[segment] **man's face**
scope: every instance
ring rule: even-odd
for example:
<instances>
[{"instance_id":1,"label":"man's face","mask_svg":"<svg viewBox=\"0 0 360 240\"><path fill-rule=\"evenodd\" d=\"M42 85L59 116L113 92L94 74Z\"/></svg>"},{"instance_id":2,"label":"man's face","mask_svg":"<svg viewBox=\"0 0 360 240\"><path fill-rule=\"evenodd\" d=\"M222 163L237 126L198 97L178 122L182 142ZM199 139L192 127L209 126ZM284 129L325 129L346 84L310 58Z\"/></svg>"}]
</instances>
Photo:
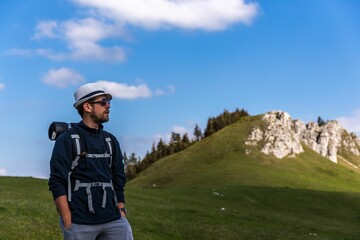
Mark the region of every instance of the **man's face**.
<instances>
[{"instance_id":1,"label":"man's face","mask_svg":"<svg viewBox=\"0 0 360 240\"><path fill-rule=\"evenodd\" d=\"M102 95L100 96L99 96L90 101L89 102L89 103L91 106L90 116L93 120L94 122L99 124L100 123L107 122L109 121L110 105L110 100L105 96L107 95Z\"/></svg>"}]
</instances>

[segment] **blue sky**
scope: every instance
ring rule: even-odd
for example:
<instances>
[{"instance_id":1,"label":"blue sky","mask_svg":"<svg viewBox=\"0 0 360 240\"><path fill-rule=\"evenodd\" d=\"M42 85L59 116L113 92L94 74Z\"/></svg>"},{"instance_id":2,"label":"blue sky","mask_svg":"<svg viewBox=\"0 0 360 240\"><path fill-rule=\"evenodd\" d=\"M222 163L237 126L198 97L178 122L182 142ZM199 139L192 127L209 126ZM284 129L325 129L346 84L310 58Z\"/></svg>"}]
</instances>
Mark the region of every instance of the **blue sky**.
<instances>
[{"instance_id":1,"label":"blue sky","mask_svg":"<svg viewBox=\"0 0 360 240\"><path fill-rule=\"evenodd\" d=\"M208 117L217 115L225 109L232 111L238 108L245 108L252 116L274 110L287 111L292 117L306 122L315 121L319 115L325 120L336 119L348 130L360 134L360 1L352 0L245 1L241 0L191 0L185 1L155 0L151 1L141 0L104 1L88 0L54 0L20 1L1 0L0 5L0 103L1 110L0 175L48 177L49 161L53 145L47 138L47 128L52 121L76 122L80 119L72 105L74 91L84 83L100 81L114 96L111 107L111 119L104 127L117 137L124 151L142 155L161 137L166 140L171 131L192 133L196 123L204 130Z\"/></svg>"}]
</instances>

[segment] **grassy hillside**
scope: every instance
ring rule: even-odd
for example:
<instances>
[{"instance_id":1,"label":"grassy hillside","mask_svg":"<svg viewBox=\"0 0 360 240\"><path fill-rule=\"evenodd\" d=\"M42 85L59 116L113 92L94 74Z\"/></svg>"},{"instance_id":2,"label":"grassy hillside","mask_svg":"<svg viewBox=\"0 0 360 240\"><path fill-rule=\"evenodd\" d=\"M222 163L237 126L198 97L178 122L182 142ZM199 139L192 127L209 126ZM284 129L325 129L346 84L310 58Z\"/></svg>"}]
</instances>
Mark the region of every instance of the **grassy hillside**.
<instances>
[{"instance_id":1,"label":"grassy hillside","mask_svg":"<svg viewBox=\"0 0 360 240\"><path fill-rule=\"evenodd\" d=\"M191 239L332 239L360 239L360 231L357 226L360 218L359 199L360 173L356 170L336 164L305 147L305 152L294 158L279 159L261 154L255 146L250 155L245 154L244 138L248 136L254 126L262 126L260 116L255 117L247 117L207 138L180 153L161 159L129 183L129 187L133 193L137 193L134 199L135 209L149 208L154 210L150 216L157 223L152 225L155 229L166 221L166 228L175 229L180 224L190 233L176 232L168 237L181 236ZM148 218L144 217L141 221L145 227ZM162 230L161 237L168 231ZM191 221L182 220L183 217Z\"/></svg>"},{"instance_id":2,"label":"grassy hillside","mask_svg":"<svg viewBox=\"0 0 360 240\"><path fill-rule=\"evenodd\" d=\"M259 115L255 117L246 117L241 120L206 138L187 149L177 154L161 159L155 163L131 182L131 186L141 186L145 187L155 184L160 187L172 187L176 186L187 187L210 187L237 186L241 185L252 186L280 187L332 191L344 191L355 192L359 191L360 181L360 175L357 170L343 167L341 164L336 164L314 152L304 145L305 152L293 158L278 159L272 156L268 156L260 153L260 147L254 147L251 154L245 155L245 139L250 133L254 126L261 126L262 122ZM358 156L348 154L347 157L353 160L356 158L360 160Z\"/></svg>"},{"instance_id":3,"label":"grassy hillside","mask_svg":"<svg viewBox=\"0 0 360 240\"><path fill-rule=\"evenodd\" d=\"M128 219L132 226L135 239L145 240L186 239L227 240L231 239L250 240L303 240L312 239L335 240L351 240L360 239L359 223L360 219L360 173L348 166L336 164L306 148L304 153L294 158L278 159L260 154L255 147L250 155L245 154L244 138L248 136L253 126L262 124L259 117L247 117L236 123L227 127L183 151L160 160L155 163L137 177L129 182L126 187L126 204L129 211ZM61 239L61 233L58 224L58 218L46 181L28 178L16 178L0 177L0 224L7 227L0 227L0 239ZM358 161L358 157L347 154L347 158L351 157L351 162Z\"/></svg>"}]
</instances>

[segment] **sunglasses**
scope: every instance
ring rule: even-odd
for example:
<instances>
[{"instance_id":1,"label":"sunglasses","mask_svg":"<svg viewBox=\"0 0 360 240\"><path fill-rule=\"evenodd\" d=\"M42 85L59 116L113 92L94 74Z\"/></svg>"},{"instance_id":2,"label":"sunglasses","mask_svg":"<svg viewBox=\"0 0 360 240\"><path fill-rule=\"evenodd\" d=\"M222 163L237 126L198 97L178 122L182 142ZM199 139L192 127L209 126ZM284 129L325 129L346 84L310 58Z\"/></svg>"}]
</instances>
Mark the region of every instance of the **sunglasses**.
<instances>
[{"instance_id":1,"label":"sunglasses","mask_svg":"<svg viewBox=\"0 0 360 240\"><path fill-rule=\"evenodd\" d=\"M110 105L110 102L111 100L107 98L104 98L99 101L93 101L88 103L93 104L99 104L104 107L108 104Z\"/></svg>"}]
</instances>

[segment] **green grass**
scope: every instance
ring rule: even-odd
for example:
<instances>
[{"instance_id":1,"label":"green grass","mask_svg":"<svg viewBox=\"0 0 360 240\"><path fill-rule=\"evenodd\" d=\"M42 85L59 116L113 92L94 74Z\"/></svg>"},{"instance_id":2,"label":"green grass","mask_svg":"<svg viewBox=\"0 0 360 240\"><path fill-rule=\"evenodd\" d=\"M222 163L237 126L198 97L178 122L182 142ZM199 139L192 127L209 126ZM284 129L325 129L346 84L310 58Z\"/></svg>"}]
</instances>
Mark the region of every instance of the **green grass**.
<instances>
[{"instance_id":1,"label":"green grass","mask_svg":"<svg viewBox=\"0 0 360 240\"><path fill-rule=\"evenodd\" d=\"M276 187L286 187L326 191L359 191L360 181L360 175L357 170L346 168L340 164L336 164L318 154L304 146L305 152L296 156L295 158L288 158L278 159L272 156L267 156L260 153L260 147L253 147L250 155L245 155L245 139L250 133L254 126L261 125L260 116L255 117L246 117L238 122L229 126L209 137L204 139L183 151L159 160L152 165L145 171L136 178L131 181L131 185L147 187L153 184L163 187L190 187L197 186L201 187L214 186L237 186L242 185ZM351 156L360 160L359 156Z\"/></svg>"},{"instance_id":2,"label":"green grass","mask_svg":"<svg viewBox=\"0 0 360 240\"><path fill-rule=\"evenodd\" d=\"M4 240L33 239L60 239L61 235L60 228L58 228L59 219L56 213L55 206L52 200L51 194L47 189L47 181L31 178L0 177L0 232L0 239Z\"/></svg>"},{"instance_id":3,"label":"green grass","mask_svg":"<svg viewBox=\"0 0 360 240\"><path fill-rule=\"evenodd\" d=\"M128 194L128 206L131 211L129 218L133 226L135 239L234 239L268 240L280 239L286 240L293 239L329 239L339 240L359 239L360 231L358 226L360 218L360 194L356 193L324 192L320 191L265 187L243 186L232 186L213 189L209 188L163 189L156 189L132 188ZM215 192L221 194L215 196Z\"/></svg>"},{"instance_id":4,"label":"green grass","mask_svg":"<svg viewBox=\"0 0 360 240\"><path fill-rule=\"evenodd\" d=\"M358 200L359 196L360 176L359 172L334 163L304 146L305 152L293 158L278 159L260 153L260 147L253 147L250 155L245 154L245 140L254 126L263 127L259 117L247 117L175 155L169 156L155 163L128 184L130 204L135 203L134 209L145 207L141 212L147 212L147 208L154 209L150 216L143 217L141 226L147 226L146 221L152 216L156 222L148 233L142 229L136 231L142 239L297 239L360 239L360 231L358 227L360 216ZM214 195L213 191L223 194L223 197ZM160 232L156 231L157 226L162 226ZM152 199L149 204L148 196ZM143 202L137 205L143 198ZM224 211L219 210L224 207Z\"/></svg>"},{"instance_id":5,"label":"green grass","mask_svg":"<svg viewBox=\"0 0 360 240\"><path fill-rule=\"evenodd\" d=\"M311 239L341 240L360 239L360 230L358 226L360 219L360 193L333 192L295 189L296 188L244 186L190 187L173 187L169 188L153 187L146 188L129 185L126 190L127 199L128 217L133 229L135 239L154 240L159 239L235 239L268 240L281 239L285 240L294 239L302 240ZM61 233L58 224L58 217L51 198L46 186L46 181L29 178L20 178L0 177L1 190L0 207L0 239L61 239Z\"/></svg>"},{"instance_id":6,"label":"green grass","mask_svg":"<svg viewBox=\"0 0 360 240\"><path fill-rule=\"evenodd\" d=\"M334 163L305 147L305 152L294 158L279 159L261 154L258 147L253 147L251 155L246 155L244 141L254 126L261 126L260 116L245 118L227 127L183 151L159 160L126 185L126 205L129 211L128 219L132 226L135 239L140 240L195 239L204 239L277 240L305 240L309 239L330 240L360 240L360 173L356 170ZM59 221L51 195L47 188L47 181L29 178L0 177L0 239L61 239ZM353 162L360 161L360 157L341 152Z\"/></svg>"}]
</instances>

